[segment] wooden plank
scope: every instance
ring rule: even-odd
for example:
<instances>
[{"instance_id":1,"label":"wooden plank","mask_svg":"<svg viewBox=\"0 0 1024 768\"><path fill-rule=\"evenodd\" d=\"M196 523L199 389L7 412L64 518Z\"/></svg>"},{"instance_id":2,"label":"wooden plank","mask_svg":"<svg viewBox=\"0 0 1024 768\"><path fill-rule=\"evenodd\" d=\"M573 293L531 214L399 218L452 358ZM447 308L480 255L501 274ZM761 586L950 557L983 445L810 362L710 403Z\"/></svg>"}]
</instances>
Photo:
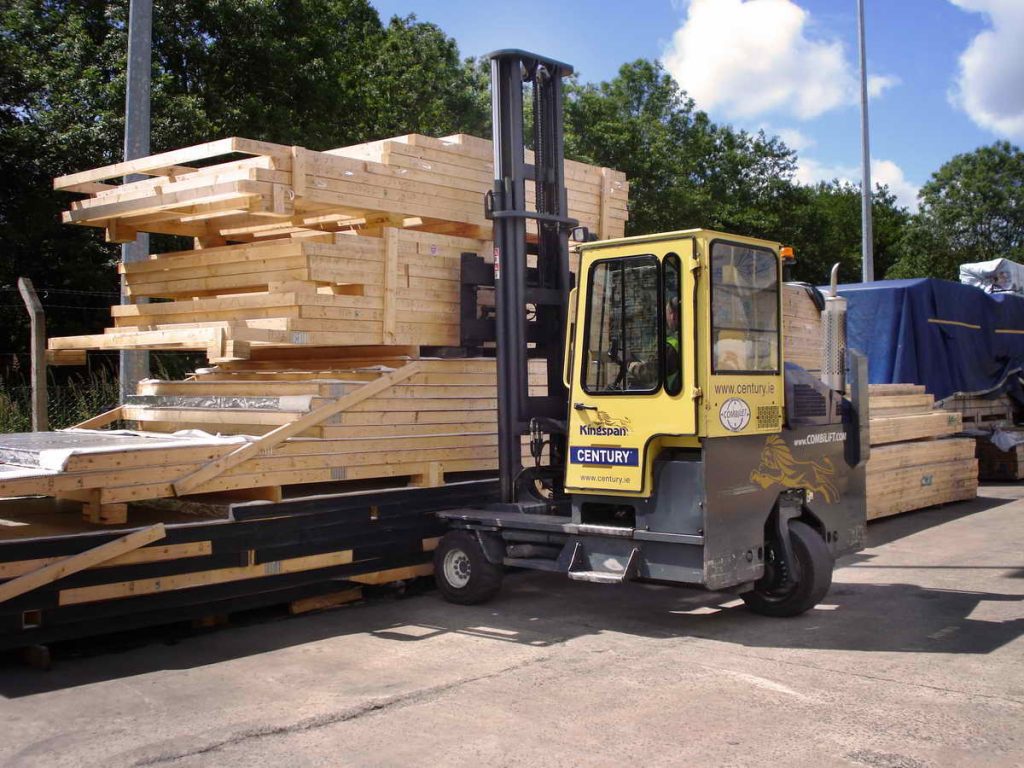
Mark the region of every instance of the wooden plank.
<instances>
[{"instance_id":1,"label":"wooden plank","mask_svg":"<svg viewBox=\"0 0 1024 768\"><path fill-rule=\"evenodd\" d=\"M212 541L201 541L160 546L146 546L109 559L91 566L90 569L98 569L145 563L160 562L185 558L208 556L212 554ZM64 561L67 557L52 557L28 560L0 562L0 579L10 579L52 564Z\"/></svg>"},{"instance_id":2,"label":"wooden plank","mask_svg":"<svg viewBox=\"0 0 1024 768\"><path fill-rule=\"evenodd\" d=\"M350 576L347 580L366 585L378 585L391 583L397 581L406 580L433 575L433 567L431 563L415 565L381 571L373 573Z\"/></svg>"},{"instance_id":3,"label":"wooden plank","mask_svg":"<svg viewBox=\"0 0 1024 768\"><path fill-rule=\"evenodd\" d=\"M419 372L418 363L411 363L395 371L334 402L310 412L248 444L241 447L224 457L210 462L200 469L181 478L173 484L176 496L186 494L231 468L286 439L322 422L326 419L358 404Z\"/></svg>"},{"instance_id":4,"label":"wooden plank","mask_svg":"<svg viewBox=\"0 0 1024 768\"><path fill-rule=\"evenodd\" d=\"M114 540L17 577L0 585L0 603L4 602L18 596L114 558L163 538L166 534L163 523L152 526L133 532Z\"/></svg>"},{"instance_id":5,"label":"wooden plank","mask_svg":"<svg viewBox=\"0 0 1024 768\"><path fill-rule=\"evenodd\" d=\"M384 234L385 250L383 312L383 343L395 343L396 339L395 333L397 304L395 292L398 280L398 268L399 230L392 228L386 228Z\"/></svg>"},{"instance_id":6,"label":"wooden plank","mask_svg":"<svg viewBox=\"0 0 1024 768\"><path fill-rule=\"evenodd\" d=\"M352 560L352 550L345 550L336 552L292 558L270 562L142 579L60 590L57 601L60 606L73 605L157 593L264 577L303 572L350 564Z\"/></svg>"},{"instance_id":7,"label":"wooden plank","mask_svg":"<svg viewBox=\"0 0 1024 768\"><path fill-rule=\"evenodd\" d=\"M943 437L961 431L961 418L959 413L940 412L902 416L887 416L879 418L872 418L870 422L871 445L876 445L925 438Z\"/></svg>"},{"instance_id":8,"label":"wooden plank","mask_svg":"<svg viewBox=\"0 0 1024 768\"><path fill-rule=\"evenodd\" d=\"M293 601L289 605L289 613L293 615L299 615L315 611L320 611L357 601L362 599L362 587L353 588L323 595L314 596Z\"/></svg>"},{"instance_id":9,"label":"wooden plank","mask_svg":"<svg viewBox=\"0 0 1024 768\"><path fill-rule=\"evenodd\" d=\"M74 425L71 429L96 429L100 427L106 426L121 419L123 412L122 405L85 420Z\"/></svg>"},{"instance_id":10,"label":"wooden plank","mask_svg":"<svg viewBox=\"0 0 1024 768\"><path fill-rule=\"evenodd\" d=\"M279 154L286 149L277 145L235 137L218 140L128 161L117 163L86 171L59 177L54 180L54 190L75 191L77 187L92 182L98 182L135 174L162 175L167 168L192 162L234 153L257 154Z\"/></svg>"}]
</instances>

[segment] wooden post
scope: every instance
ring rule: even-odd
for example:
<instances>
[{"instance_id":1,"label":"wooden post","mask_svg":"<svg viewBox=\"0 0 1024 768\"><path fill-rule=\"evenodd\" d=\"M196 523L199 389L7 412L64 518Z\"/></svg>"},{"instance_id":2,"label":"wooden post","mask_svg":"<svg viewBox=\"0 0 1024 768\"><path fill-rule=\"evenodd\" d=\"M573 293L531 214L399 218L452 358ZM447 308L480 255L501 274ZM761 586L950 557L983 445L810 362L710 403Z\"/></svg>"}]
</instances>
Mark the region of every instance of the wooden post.
<instances>
[{"instance_id":1,"label":"wooden post","mask_svg":"<svg viewBox=\"0 0 1024 768\"><path fill-rule=\"evenodd\" d=\"M46 329L44 311L30 278L18 278L18 288L30 317L31 339L31 377L32 425L33 431L48 431L48 403L46 375L47 371L46 354Z\"/></svg>"}]
</instances>

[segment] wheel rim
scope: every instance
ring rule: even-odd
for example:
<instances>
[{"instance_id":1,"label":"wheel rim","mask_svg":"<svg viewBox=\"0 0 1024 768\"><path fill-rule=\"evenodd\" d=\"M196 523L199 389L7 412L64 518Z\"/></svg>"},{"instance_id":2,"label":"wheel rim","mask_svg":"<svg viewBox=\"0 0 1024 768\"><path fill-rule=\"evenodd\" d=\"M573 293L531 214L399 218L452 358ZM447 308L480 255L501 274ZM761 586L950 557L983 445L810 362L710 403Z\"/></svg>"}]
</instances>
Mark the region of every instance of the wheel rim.
<instances>
[{"instance_id":1,"label":"wheel rim","mask_svg":"<svg viewBox=\"0 0 1024 768\"><path fill-rule=\"evenodd\" d=\"M447 582L452 586L456 588L464 588L469 582L471 575L471 563L467 554L462 549L453 549L446 553L443 565L444 575Z\"/></svg>"},{"instance_id":2,"label":"wheel rim","mask_svg":"<svg viewBox=\"0 0 1024 768\"><path fill-rule=\"evenodd\" d=\"M784 576L781 568L774 563L776 554L770 550L769 559L766 563L764 576L755 588L764 600L771 602L783 602L792 596L798 588L798 583L791 583L784 587L779 584ZM798 553L793 554L799 559Z\"/></svg>"}]
</instances>

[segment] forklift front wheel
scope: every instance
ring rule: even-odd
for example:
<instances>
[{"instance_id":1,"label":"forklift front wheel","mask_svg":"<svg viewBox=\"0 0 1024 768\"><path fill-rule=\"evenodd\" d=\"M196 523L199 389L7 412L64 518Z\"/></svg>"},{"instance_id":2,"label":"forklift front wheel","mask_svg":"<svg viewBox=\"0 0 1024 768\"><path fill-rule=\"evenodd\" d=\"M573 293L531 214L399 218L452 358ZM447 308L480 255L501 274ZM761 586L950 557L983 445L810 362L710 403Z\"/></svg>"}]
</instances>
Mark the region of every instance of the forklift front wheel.
<instances>
[{"instance_id":1,"label":"forklift front wheel","mask_svg":"<svg viewBox=\"0 0 1024 768\"><path fill-rule=\"evenodd\" d=\"M488 561L476 536L469 531L450 531L442 537L434 553L434 567L436 583L443 597L449 602L467 605L481 603L490 599L500 590L503 574L503 568Z\"/></svg>"},{"instance_id":2,"label":"forklift front wheel","mask_svg":"<svg viewBox=\"0 0 1024 768\"><path fill-rule=\"evenodd\" d=\"M794 520L788 523L792 554L797 561L797 578L795 583L783 584L777 568L767 567L765 578L757 583L754 590L741 596L748 607L756 613L774 617L789 617L801 614L812 608L824 598L831 586L834 561L824 540L815 530L805 523Z\"/></svg>"}]
</instances>

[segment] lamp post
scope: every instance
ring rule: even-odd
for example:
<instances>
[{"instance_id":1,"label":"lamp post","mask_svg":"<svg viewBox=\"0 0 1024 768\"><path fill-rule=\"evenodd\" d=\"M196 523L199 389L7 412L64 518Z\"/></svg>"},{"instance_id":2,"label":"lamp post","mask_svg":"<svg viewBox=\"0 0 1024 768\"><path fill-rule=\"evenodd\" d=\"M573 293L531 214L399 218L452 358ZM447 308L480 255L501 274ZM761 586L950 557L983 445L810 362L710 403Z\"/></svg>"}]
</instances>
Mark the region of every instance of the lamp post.
<instances>
[{"instance_id":1,"label":"lamp post","mask_svg":"<svg viewBox=\"0 0 1024 768\"><path fill-rule=\"evenodd\" d=\"M874 281L872 217L872 194L870 168L869 124L864 9L864 0L858 0L858 31L860 66L861 127L862 138L862 282Z\"/></svg>"}]
</instances>

